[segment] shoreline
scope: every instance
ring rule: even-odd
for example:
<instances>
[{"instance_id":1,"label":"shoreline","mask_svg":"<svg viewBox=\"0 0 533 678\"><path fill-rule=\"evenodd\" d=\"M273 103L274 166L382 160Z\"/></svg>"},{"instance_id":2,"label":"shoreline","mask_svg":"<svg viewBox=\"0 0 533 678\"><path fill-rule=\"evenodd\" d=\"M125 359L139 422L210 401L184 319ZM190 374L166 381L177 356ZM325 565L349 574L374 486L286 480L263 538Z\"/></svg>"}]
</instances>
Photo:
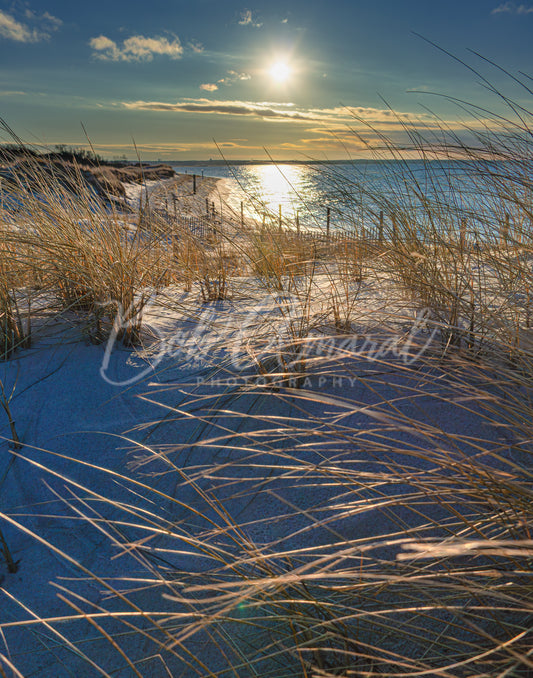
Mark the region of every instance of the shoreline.
<instances>
[{"instance_id":1,"label":"shoreline","mask_svg":"<svg viewBox=\"0 0 533 678\"><path fill-rule=\"evenodd\" d=\"M148 180L144 184L130 183L124 183L125 197L127 203L132 210L138 211L142 205L146 205L147 199L150 207L172 213L175 209L181 216L198 218L207 215L207 203L211 211L211 205L215 204L215 210L219 213L222 206L227 207L231 189L224 178L196 176L196 192L194 192L194 182L193 175L189 174L175 173L174 177L166 179Z\"/></svg>"}]
</instances>

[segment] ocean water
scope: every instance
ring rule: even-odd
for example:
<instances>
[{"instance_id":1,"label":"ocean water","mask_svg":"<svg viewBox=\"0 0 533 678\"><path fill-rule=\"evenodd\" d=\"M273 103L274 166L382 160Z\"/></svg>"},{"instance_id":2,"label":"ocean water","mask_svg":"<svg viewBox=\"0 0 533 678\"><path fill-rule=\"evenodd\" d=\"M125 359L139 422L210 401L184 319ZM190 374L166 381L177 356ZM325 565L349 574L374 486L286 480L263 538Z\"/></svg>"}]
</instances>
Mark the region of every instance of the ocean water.
<instances>
[{"instance_id":1,"label":"ocean water","mask_svg":"<svg viewBox=\"0 0 533 678\"><path fill-rule=\"evenodd\" d=\"M192 167L176 166L175 171L192 174L223 178L229 205L239 215L241 202L246 217L261 220L264 214L270 215L274 218L279 218L279 210L285 220L295 220L297 212L302 223L310 226L315 221L320 221L324 217L330 196L323 177L318 169L306 164L285 164L279 165L267 164L247 165Z\"/></svg>"},{"instance_id":2,"label":"ocean water","mask_svg":"<svg viewBox=\"0 0 533 678\"><path fill-rule=\"evenodd\" d=\"M208 176L224 179L230 208L238 215L242 205L245 216L260 221L264 218L278 221L280 212L284 223L295 225L296 215L302 228L324 228L329 208L331 229L362 230L376 229L382 211L385 221L400 209L407 210L419 228L423 228L429 200L434 213L440 213L448 228L457 228L460 221L466 217L470 220L470 229L487 232L496 227L497 219L490 225L491 215L495 216L494 197L489 186L481 187L482 178L475 176L467 163L456 161L357 161L352 163L290 164L266 164L219 166L173 166L177 172Z\"/></svg>"}]
</instances>

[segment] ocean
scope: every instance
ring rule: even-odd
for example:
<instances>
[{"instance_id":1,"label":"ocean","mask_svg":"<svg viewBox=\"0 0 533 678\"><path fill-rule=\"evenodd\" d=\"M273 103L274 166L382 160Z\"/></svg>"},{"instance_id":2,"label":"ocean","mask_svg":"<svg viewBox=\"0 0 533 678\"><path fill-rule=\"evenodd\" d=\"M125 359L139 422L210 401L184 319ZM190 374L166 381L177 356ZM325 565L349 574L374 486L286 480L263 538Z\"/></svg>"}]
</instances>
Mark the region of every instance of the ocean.
<instances>
[{"instance_id":1,"label":"ocean","mask_svg":"<svg viewBox=\"0 0 533 678\"><path fill-rule=\"evenodd\" d=\"M264 214L277 221L280 211L285 222L294 224L297 216L302 228L324 228L329 210L331 228L347 230L376 227L382 211L386 220L401 209L407 210L422 229L429 202L436 214L447 215L447 228L456 227L465 217L471 220L470 227L487 232L496 227L497 220L490 186L480 189L480 177L475 175L467 162L445 160L426 162L413 160L409 161L356 161L348 163L289 164L197 165L172 165L177 172L197 175L199 182L202 176L224 178L229 206L238 215L242 204L245 217L261 221Z\"/></svg>"}]
</instances>

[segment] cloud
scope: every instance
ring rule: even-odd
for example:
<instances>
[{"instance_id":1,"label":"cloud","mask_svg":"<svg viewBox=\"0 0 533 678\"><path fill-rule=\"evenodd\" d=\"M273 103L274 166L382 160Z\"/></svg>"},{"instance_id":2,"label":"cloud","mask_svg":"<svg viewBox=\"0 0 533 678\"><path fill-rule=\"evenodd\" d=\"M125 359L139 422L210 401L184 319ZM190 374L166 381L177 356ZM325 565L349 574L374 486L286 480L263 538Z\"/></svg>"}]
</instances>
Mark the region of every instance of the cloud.
<instances>
[{"instance_id":1,"label":"cloud","mask_svg":"<svg viewBox=\"0 0 533 678\"><path fill-rule=\"evenodd\" d=\"M123 41L122 46L120 46L114 41L103 35L90 39L89 44L94 51L94 56L100 60L113 61L152 61L155 55L161 55L170 57L172 59L180 59L184 50L177 36L171 43L167 38L161 37L148 38L141 35L132 36Z\"/></svg>"},{"instance_id":2,"label":"cloud","mask_svg":"<svg viewBox=\"0 0 533 678\"><path fill-rule=\"evenodd\" d=\"M98 58L104 59L119 60L119 50L116 43L103 35L91 39L89 43L93 50L100 52Z\"/></svg>"},{"instance_id":3,"label":"cloud","mask_svg":"<svg viewBox=\"0 0 533 678\"><path fill-rule=\"evenodd\" d=\"M31 30L25 25L17 21L12 17L0 10L0 35L5 38L20 42L33 42L37 41Z\"/></svg>"},{"instance_id":4,"label":"cloud","mask_svg":"<svg viewBox=\"0 0 533 678\"><path fill-rule=\"evenodd\" d=\"M147 154L157 154L158 157L164 158L175 159L177 153L188 152L194 153L196 158L199 152L204 152L214 157L218 156L217 144L211 141L208 142L196 141L160 142L154 141L149 143L136 143L135 147L142 155ZM264 151L264 144L254 145L246 139L238 139L223 141L218 143L218 148L239 149L246 152L251 151ZM131 144L125 143L112 143L107 144L103 143L98 144L95 142L94 147L97 152L117 155L122 153L131 156L133 150Z\"/></svg>"},{"instance_id":5,"label":"cloud","mask_svg":"<svg viewBox=\"0 0 533 678\"><path fill-rule=\"evenodd\" d=\"M268 106L285 107L294 108L295 104L291 102L272 102L265 101L261 102L255 102L255 105L260 106Z\"/></svg>"},{"instance_id":6,"label":"cloud","mask_svg":"<svg viewBox=\"0 0 533 678\"><path fill-rule=\"evenodd\" d=\"M264 24L254 21L252 11L250 10L246 10L241 13L241 19L238 21L239 25L251 26L255 28L260 28Z\"/></svg>"},{"instance_id":7,"label":"cloud","mask_svg":"<svg viewBox=\"0 0 533 678\"><path fill-rule=\"evenodd\" d=\"M204 45L199 42L193 40L188 43L188 46L192 51L196 53L200 53L204 52Z\"/></svg>"},{"instance_id":8,"label":"cloud","mask_svg":"<svg viewBox=\"0 0 533 678\"><path fill-rule=\"evenodd\" d=\"M119 105L131 110L146 110L163 112L211 114L218 115L240 116L274 122L282 122L307 125L309 132L323 134L326 129L337 131L359 124L362 129L384 127L388 129L403 128L405 124L423 125L429 128L435 123L429 114L414 114L368 107L298 108L292 103L255 102L228 100L212 100L201 98L199 99L185 99L176 103L170 102L148 101L121 102ZM216 90L202 86L208 91ZM312 124L314 128L308 128Z\"/></svg>"},{"instance_id":9,"label":"cloud","mask_svg":"<svg viewBox=\"0 0 533 678\"><path fill-rule=\"evenodd\" d=\"M55 30L59 28L63 23L59 18L55 17L48 12L45 12L40 16L35 12L29 9L26 9L25 14L26 18L32 21L48 23L50 28Z\"/></svg>"},{"instance_id":10,"label":"cloud","mask_svg":"<svg viewBox=\"0 0 533 678\"><path fill-rule=\"evenodd\" d=\"M533 6L527 6L523 4L518 5L513 2L505 2L500 5L492 10L491 14L506 13L510 13L520 15L525 15L533 13Z\"/></svg>"},{"instance_id":11,"label":"cloud","mask_svg":"<svg viewBox=\"0 0 533 678\"><path fill-rule=\"evenodd\" d=\"M7 96L5 97L12 96L26 96L27 93L23 91L15 90L0 90L0 96Z\"/></svg>"},{"instance_id":12,"label":"cloud","mask_svg":"<svg viewBox=\"0 0 533 678\"><path fill-rule=\"evenodd\" d=\"M212 92L218 90L220 86L230 86L236 82L249 80L252 77L248 74L243 72L241 73L233 70L229 70L226 77L220 79L215 83L206 83L199 85L200 89Z\"/></svg>"},{"instance_id":13,"label":"cloud","mask_svg":"<svg viewBox=\"0 0 533 678\"><path fill-rule=\"evenodd\" d=\"M123 106L129 109L175 112L184 112L241 116L247 116L273 120L304 121L308 123L318 119L310 114L303 112L282 110L268 106L263 106L248 102L228 101L212 101L205 99L198 99L175 103L138 101L134 102L122 102Z\"/></svg>"},{"instance_id":14,"label":"cloud","mask_svg":"<svg viewBox=\"0 0 533 678\"><path fill-rule=\"evenodd\" d=\"M36 14L30 10L25 11L25 16L28 21L34 24L33 28L30 24L19 21L9 14L0 10L0 37L17 42L24 43L35 43L40 41L47 40L51 37L51 33L57 30L62 25L62 21L47 12L41 15Z\"/></svg>"},{"instance_id":15,"label":"cloud","mask_svg":"<svg viewBox=\"0 0 533 678\"><path fill-rule=\"evenodd\" d=\"M230 86L234 83L240 81L246 81L251 79L251 75L247 73L242 72L242 73L237 72L233 70L229 70L227 76L218 80L217 83L220 84Z\"/></svg>"}]
</instances>

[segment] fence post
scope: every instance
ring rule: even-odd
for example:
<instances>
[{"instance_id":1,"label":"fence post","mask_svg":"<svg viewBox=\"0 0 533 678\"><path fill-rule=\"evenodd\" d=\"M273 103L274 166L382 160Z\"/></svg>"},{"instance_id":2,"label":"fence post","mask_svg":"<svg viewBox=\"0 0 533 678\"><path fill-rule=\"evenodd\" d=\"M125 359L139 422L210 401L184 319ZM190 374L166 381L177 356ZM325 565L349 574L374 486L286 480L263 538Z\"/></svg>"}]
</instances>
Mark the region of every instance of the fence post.
<instances>
[{"instance_id":1,"label":"fence post","mask_svg":"<svg viewBox=\"0 0 533 678\"><path fill-rule=\"evenodd\" d=\"M209 201L207 197L206 196L205 202L206 200L206 214L208 218L209 216Z\"/></svg>"},{"instance_id":2,"label":"fence post","mask_svg":"<svg viewBox=\"0 0 533 678\"><path fill-rule=\"evenodd\" d=\"M460 248L462 252L466 247L466 232L467 222L466 218L461 219L460 230Z\"/></svg>"},{"instance_id":3,"label":"fence post","mask_svg":"<svg viewBox=\"0 0 533 678\"><path fill-rule=\"evenodd\" d=\"M174 222L171 229L172 249L173 256L177 261L179 253L178 250L179 235L177 225L177 209L176 204L177 200L176 196L173 192L172 194L174 213Z\"/></svg>"},{"instance_id":4,"label":"fence post","mask_svg":"<svg viewBox=\"0 0 533 678\"><path fill-rule=\"evenodd\" d=\"M397 235L398 237L397 230L396 219L395 215L392 215L391 219L392 225L392 237L393 245L396 246L397 244Z\"/></svg>"},{"instance_id":5,"label":"fence post","mask_svg":"<svg viewBox=\"0 0 533 678\"><path fill-rule=\"evenodd\" d=\"M379 221L378 240L380 245L383 244L383 240L384 220L384 214L382 209L379 214Z\"/></svg>"},{"instance_id":6,"label":"fence post","mask_svg":"<svg viewBox=\"0 0 533 678\"><path fill-rule=\"evenodd\" d=\"M296 216L296 222L297 234L299 237L300 233L300 225L299 216L299 212L297 209Z\"/></svg>"},{"instance_id":7,"label":"fence post","mask_svg":"<svg viewBox=\"0 0 533 678\"><path fill-rule=\"evenodd\" d=\"M509 229L510 218L508 213L505 214L505 219L504 223L501 228L500 237L501 244L505 244L506 243L508 239Z\"/></svg>"},{"instance_id":8,"label":"fence post","mask_svg":"<svg viewBox=\"0 0 533 678\"><path fill-rule=\"evenodd\" d=\"M525 286L526 298L526 328L530 329L531 325L531 306L530 291L529 286L526 282Z\"/></svg>"},{"instance_id":9,"label":"fence post","mask_svg":"<svg viewBox=\"0 0 533 678\"><path fill-rule=\"evenodd\" d=\"M282 206L283 205L279 204L279 231L281 234L282 230Z\"/></svg>"},{"instance_id":10,"label":"fence post","mask_svg":"<svg viewBox=\"0 0 533 678\"><path fill-rule=\"evenodd\" d=\"M196 174L193 174L193 194L196 194Z\"/></svg>"},{"instance_id":11,"label":"fence post","mask_svg":"<svg viewBox=\"0 0 533 678\"><path fill-rule=\"evenodd\" d=\"M173 208L174 216L174 220L177 221L177 196L174 194L172 194L173 202Z\"/></svg>"}]
</instances>

